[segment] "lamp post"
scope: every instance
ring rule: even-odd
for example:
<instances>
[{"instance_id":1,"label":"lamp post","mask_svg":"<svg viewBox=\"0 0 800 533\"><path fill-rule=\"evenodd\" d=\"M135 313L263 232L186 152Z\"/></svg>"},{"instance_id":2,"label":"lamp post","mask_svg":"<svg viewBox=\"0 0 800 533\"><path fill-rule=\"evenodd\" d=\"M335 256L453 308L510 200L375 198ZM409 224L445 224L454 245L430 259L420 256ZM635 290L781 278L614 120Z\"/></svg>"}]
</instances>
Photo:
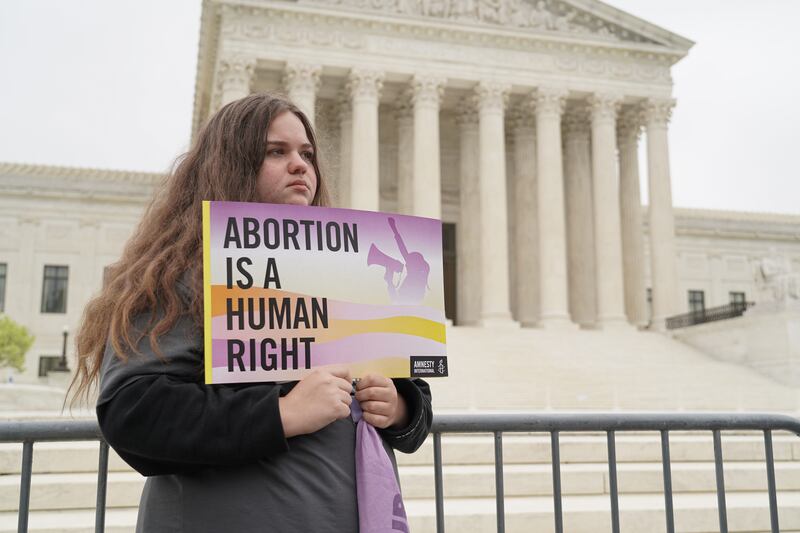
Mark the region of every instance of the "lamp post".
<instances>
[{"instance_id":1,"label":"lamp post","mask_svg":"<svg viewBox=\"0 0 800 533\"><path fill-rule=\"evenodd\" d=\"M61 359L58 370L63 371L68 371L66 356L68 335L69 335L69 328L65 325L62 331L63 337L62 352Z\"/></svg>"}]
</instances>

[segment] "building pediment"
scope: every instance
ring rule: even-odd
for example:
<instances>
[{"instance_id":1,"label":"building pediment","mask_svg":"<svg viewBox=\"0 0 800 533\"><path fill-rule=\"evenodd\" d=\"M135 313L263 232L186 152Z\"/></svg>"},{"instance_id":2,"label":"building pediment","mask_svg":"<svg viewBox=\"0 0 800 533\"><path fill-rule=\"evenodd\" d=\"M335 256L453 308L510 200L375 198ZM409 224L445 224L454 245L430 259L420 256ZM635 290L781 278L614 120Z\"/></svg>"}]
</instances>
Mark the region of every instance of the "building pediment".
<instances>
[{"instance_id":1,"label":"building pediment","mask_svg":"<svg viewBox=\"0 0 800 533\"><path fill-rule=\"evenodd\" d=\"M456 23L557 34L602 40L667 46L688 49L693 43L686 39L612 7L593 0L297 0L298 4L329 6L418 18L435 19Z\"/></svg>"}]
</instances>

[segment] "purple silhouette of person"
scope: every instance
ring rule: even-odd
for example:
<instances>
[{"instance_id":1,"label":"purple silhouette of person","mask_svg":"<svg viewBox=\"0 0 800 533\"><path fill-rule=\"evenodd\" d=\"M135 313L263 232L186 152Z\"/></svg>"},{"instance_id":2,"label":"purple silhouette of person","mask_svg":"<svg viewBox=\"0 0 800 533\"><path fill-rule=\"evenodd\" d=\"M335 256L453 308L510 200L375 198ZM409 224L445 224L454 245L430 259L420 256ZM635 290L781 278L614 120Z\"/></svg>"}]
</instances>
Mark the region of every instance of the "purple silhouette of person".
<instances>
[{"instance_id":1,"label":"purple silhouette of person","mask_svg":"<svg viewBox=\"0 0 800 533\"><path fill-rule=\"evenodd\" d=\"M386 268L384 278L390 299L395 304L406 304L417 305L422 303L428 288L427 283L431 267L420 252L409 252L397 228L394 218L388 218L388 223L394 234L395 239L404 261L398 260L384 253L372 243L368 256L368 265L379 265ZM395 284L395 274L401 274L405 270L405 276Z\"/></svg>"},{"instance_id":2,"label":"purple silhouette of person","mask_svg":"<svg viewBox=\"0 0 800 533\"><path fill-rule=\"evenodd\" d=\"M417 252L409 252L397 228L395 219L390 217L388 223L394 234L394 236L403 259L406 275L399 285L396 290L392 299L393 303L410 304L416 305L422 302L426 294L428 278L430 271L430 266L421 253ZM390 297L393 293L390 289Z\"/></svg>"}]
</instances>

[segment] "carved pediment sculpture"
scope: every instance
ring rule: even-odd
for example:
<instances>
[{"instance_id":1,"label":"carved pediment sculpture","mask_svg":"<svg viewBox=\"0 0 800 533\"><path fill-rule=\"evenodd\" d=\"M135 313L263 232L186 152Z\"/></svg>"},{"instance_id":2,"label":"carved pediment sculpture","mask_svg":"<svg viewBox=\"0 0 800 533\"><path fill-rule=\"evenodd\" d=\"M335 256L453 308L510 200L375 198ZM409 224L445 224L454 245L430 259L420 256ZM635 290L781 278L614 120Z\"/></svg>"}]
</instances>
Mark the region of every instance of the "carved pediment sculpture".
<instances>
[{"instance_id":1,"label":"carved pediment sculpture","mask_svg":"<svg viewBox=\"0 0 800 533\"><path fill-rule=\"evenodd\" d=\"M589 35L614 40L650 43L654 41L616 24L611 23L585 11L580 10L566 2L555 0L298 0L302 3L337 5L359 9L444 19L448 20L554 32Z\"/></svg>"},{"instance_id":2,"label":"carved pediment sculpture","mask_svg":"<svg viewBox=\"0 0 800 533\"><path fill-rule=\"evenodd\" d=\"M763 306L782 310L788 307L795 309L800 309L800 273L792 271L788 258L779 254L772 248L769 256L762 258L757 265L754 274L759 306Z\"/></svg>"}]
</instances>

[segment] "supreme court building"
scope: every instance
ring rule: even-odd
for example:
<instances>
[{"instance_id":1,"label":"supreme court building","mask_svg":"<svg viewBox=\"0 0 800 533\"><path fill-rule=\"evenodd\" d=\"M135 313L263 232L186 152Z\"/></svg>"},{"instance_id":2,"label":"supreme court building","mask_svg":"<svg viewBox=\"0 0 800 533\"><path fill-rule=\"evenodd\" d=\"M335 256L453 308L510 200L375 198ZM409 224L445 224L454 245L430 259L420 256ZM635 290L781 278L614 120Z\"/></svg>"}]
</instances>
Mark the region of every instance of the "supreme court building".
<instances>
[{"instance_id":1,"label":"supreme court building","mask_svg":"<svg viewBox=\"0 0 800 533\"><path fill-rule=\"evenodd\" d=\"M194 113L195 131L218 107L256 91L283 91L314 118L330 160L329 173L339 206L442 218L453 249L448 265L450 314L460 324L516 323L549 327L576 323L589 327L648 323L645 278L651 278L653 325L679 310L667 129L673 105L670 67L687 53L693 42L597 1L457 0L425 1L301 0L297 1L211 1L204 3ZM642 234L638 147L645 132L650 204L647 236Z\"/></svg>"},{"instance_id":2,"label":"supreme court building","mask_svg":"<svg viewBox=\"0 0 800 533\"><path fill-rule=\"evenodd\" d=\"M444 223L446 309L455 326L447 337L459 351L460 326L487 326L487 337L502 326L633 331L635 326L661 330L665 318L695 308L757 299L753 274L763 257L779 255L794 272L800 271L800 216L672 209L667 132L673 101L670 67L688 53L692 41L595 0L206 0L203 5L193 120L194 133L222 105L256 91L286 92L315 121L326 175L338 206L441 218ZM0 310L32 330L38 340L27 356L25 378L36 379L61 353L63 327L74 333L87 300L100 288L104 269L116 260L162 176L150 173L0 163ZM649 182L647 207L641 206L639 179ZM530 329L520 330L520 354L528 351Z\"/></svg>"}]
</instances>

